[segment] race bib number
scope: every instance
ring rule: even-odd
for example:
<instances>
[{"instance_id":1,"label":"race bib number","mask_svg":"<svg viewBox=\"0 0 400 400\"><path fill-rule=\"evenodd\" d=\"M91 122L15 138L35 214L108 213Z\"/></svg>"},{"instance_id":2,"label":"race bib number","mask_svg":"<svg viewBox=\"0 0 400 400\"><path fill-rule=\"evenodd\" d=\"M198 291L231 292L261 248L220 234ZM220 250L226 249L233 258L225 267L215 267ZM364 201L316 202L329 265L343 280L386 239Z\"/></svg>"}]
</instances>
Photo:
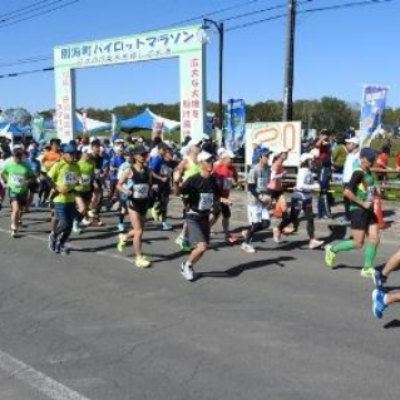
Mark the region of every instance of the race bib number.
<instances>
[{"instance_id":1,"label":"race bib number","mask_svg":"<svg viewBox=\"0 0 400 400\"><path fill-rule=\"evenodd\" d=\"M375 192L375 187L369 187L367 191L367 201L372 201L374 200Z\"/></svg>"},{"instance_id":2,"label":"race bib number","mask_svg":"<svg viewBox=\"0 0 400 400\"><path fill-rule=\"evenodd\" d=\"M10 178L10 184L16 187L21 187L23 186L25 182L25 178L24 175L12 175Z\"/></svg>"},{"instance_id":3,"label":"race bib number","mask_svg":"<svg viewBox=\"0 0 400 400\"><path fill-rule=\"evenodd\" d=\"M213 207L214 203L214 194L212 193L200 193L200 198L199 205L198 209L202 211L207 211L211 209Z\"/></svg>"},{"instance_id":4,"label":"race bib number","mask_svg":"<svg viewBox=\"0 0 400 400\"><path fill-rule=\"evenodd\" d=\"M91 176L89 175L83 175L81 179L81 182L83 186L87 186L90 185L91 181Z\"/></svg>"},{"instance_id":5,"label":"race bib number","mask_svg":"<svg viewBox=\"0 0 400 400\"><path fill-rule=\"evenodd\" d=\"M135 184L133 187L133 198L136 199L147 199L148 197L149 189L149 185L147 184Z\"/></svg>"},{"instance_id":6,"label":"race bib number","mask_svg":"<svg viewBox=\"0 0 400 400\"><path fill-rule=\"evenodd\" d=\"M260 192L265 191L267 189L268 181L266 178L258 178L257 183L257 190Z\"/></svg>"},{"instance_id":7,"label":"race bib number","mask_svg":"<svg viewBox=\"0 0 400 400\"><path fill-rule=\"evenodd\" d=\"M64 184L67 185L73 185L78 183L78 181L77 174L73 172L66 172L64 176Z\"/></svg>"},{"instance_id":8,"label":"race bib number","mask_svg":"<svg viewBox=\"0 0 400 400\"><path fill-rule=\"evenodd\" d=\"M167 166L163 165L161 168L160 173L161 176L166 177L171 177L172 173L172 168L171 168Z\"/></svg>"},{"instance_id":9,"label":"race bib number","mask_svg":"<svg viewBox=\"0 0 400 400\"><path fill-rule=\"evenodd\" d=\"M232 190L231 189L233 185L233 182L232 178L225 178L223 184L223 190L226 191Z\"/></svg>"},{"instance_id":10,"label":"race bib number","mask_svg":"<svg viewBox=\"0 0 400 400\"><path fill-rule=\"evenodd\" d=\"M95 170L94 177L95 175L95 179L100 179L101 177L101 171L99 170Z\"/></svg>"}]
</instances>

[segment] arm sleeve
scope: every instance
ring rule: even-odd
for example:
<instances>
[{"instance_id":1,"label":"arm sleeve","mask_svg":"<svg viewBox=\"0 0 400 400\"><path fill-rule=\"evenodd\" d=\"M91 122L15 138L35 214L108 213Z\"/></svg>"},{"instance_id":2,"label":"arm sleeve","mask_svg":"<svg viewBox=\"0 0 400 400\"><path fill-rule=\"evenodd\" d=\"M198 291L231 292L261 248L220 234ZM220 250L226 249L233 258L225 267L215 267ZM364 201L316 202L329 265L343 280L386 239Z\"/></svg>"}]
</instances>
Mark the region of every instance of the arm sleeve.
<instances>
[{"instance_id":1,"label":"arm sleeve","mask_svg":"<svg viewBox=\"0 0 400 400\"><path fill-rule=\"evenodd\" d=\"M356 194L357 190L357 186L363 181L363 172L361 171L354 171L352 175L351 179L348 185L348 189L354 194Z\"/></svg>"},{"instance_id":2,"label":"arm sleeve","mask_svg":"<svg viewBox=\"0 0 400 400\"><path fill-rule=\"evenodd\" d=\"M256 178L253 169L251 169L248 176L248 190L254 197L258 199L259 195L259 193L257 190Z\"/></svg>"}]
</instances>

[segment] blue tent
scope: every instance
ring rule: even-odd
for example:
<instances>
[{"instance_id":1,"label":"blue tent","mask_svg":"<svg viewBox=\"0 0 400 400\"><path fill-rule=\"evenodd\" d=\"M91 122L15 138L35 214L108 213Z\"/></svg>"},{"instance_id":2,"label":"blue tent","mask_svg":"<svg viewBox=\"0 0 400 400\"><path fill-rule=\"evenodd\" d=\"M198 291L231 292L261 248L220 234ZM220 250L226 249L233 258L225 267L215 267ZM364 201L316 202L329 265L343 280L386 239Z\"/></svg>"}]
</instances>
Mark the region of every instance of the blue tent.
<instances>
[{"instance_id":1,"label":"blue tent","mask_svg":"<svg viewBox=\"0 0 400 400\"><path fill-rule=\"evenodd\" d=\"M129 119L123 120L121 123L121 129L131 129L135 128L140 129L153 129L155 123L159 122L163 123L164 129L167 131L171 131L179 127L180 123L176 121L170 120L159 116L153 113L150 109L146 108L142 113L136 116Z\"/></svg>"},{"instance_id":2,"label":"blue tent","mask_svg":"<svg viewBox=\"0 0 400 400\"><path fill-rule=\"evenodd\" d=\"M16 137L20 137L24 135L24 132L19 128L17 124L13 123L0 123L0 136L4 136L9 138Z\"/></svg>"}]
</instances>

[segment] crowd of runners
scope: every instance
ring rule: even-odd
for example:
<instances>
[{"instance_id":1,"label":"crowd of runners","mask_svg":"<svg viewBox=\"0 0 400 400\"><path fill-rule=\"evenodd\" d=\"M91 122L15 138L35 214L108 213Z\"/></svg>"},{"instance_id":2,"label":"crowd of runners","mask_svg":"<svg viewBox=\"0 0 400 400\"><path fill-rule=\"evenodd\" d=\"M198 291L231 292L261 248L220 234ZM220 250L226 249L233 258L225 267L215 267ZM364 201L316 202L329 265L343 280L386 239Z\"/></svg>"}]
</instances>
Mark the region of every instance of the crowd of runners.
<instances>
[{"instance_id":1,"label":"crowd of runners","mask_svg":"<svg viewBox=\"0 0 400 400\"><path fill-rule=\"evenodd\" d=\"M11 237L18 238L23 215L32 207L48 207L51 211L50 233L47 246L52 253L65 255L69 253L67 243L72 232L79 235L87 226L102 226L102 210L115 210L116 244L119 251L123 252L128 243L132 242L136 267L145 268L151 266L151 259L141 251L146 219L149 213L163 231L173 230L167 219L170 195L181 196L184 221L182 229L175 241L188 256L181 266L181 273L188 282L196 279L195 266L208 249L212 228L221 216L225 240L234 247L237 242L244 253L256 253L254 243L257 233L271 227L271 211L279 209L280 220L273 230L273 241L279 244L282 235L297 231L302 214L306 220L310 251L325 246L325 263L332 269L339 254L366 246L362 275L374 279L376 288L373 292L373 314L380 319L389 304L400 301L400 293L385 293L384 287L389 274L400 267L400 251L390 259L382 270L373 268L379 245L379 231L372 201L378 190L372 170L377 156L371 148L360 149L357 137L346 140L348 152L344 165L345 198L346 218L350 221L351 235L348 239L330 246L317 238L314 225L313 192L324 193L320 179L314 180L314 164L320 155L317 150L301 154L295 187L289 203L285 197L283 183L286 174L284 164L290 149L279 149L273 153L267 148L261 146L254 151L253 165L246 178L248 202L248 224L241 237L233 234L230 229L231 207L231 191L234 186L243 183L233 164L234 153L223 148L217 149L190 142L178 151L171 143L159 142L148 148L144 142L133 142L120 139L111 144L107 141L73 142L62 145L57 138L40 148L38 144L14 146L11 153L1 159L0 205L8 196L11 206Z\"/></svg>"}]
</instances>

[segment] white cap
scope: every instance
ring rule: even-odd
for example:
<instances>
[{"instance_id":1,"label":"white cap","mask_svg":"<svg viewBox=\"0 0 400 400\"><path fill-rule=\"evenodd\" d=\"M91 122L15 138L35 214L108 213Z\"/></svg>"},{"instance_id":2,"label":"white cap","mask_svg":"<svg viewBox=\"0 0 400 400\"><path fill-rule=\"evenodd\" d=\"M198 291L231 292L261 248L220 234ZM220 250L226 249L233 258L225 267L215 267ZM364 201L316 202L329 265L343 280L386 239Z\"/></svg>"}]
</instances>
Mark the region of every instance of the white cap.
<instances>
[{"instance_id":1,"label":"white cap","mask_svg":"<svg viewBox=\"0 0 400 400\"><path fill-rule=\"evenodd\" d=\"M320 156L320 152L319 149L315 148L311 150L310 153L311 154L315 157L313 158L318 158Z\"/></svg>"},{"instance_id":2,"label":"white cap","mask_svg":"<svg viewBox=\"0 0 400 400\"><path fill-rule=\"evenodd\" d=\"M220 154L219 155L221 159L228 158L232 158L230 159L234 158L234 153L232 151L224 149L224 151Z\"/></svg>"},{"instance_id":3,"label":"white cap","mask_svg":"<svg viewBox=\"0 0 400 400\"><path fill-rule=\"evenodd\" d=\"M197 160L198 162L205 161L209 160L209 159L213 158L212 154L211 154L207 152L203 151L198 155Z\"/></svg>"},{"instance_id":4,"label":"white cap","mask_svg":"<svg viewBox=\"0 0 400 400\"><path fill-rule=\"evenodd\" d=\"M310 152L311 153L304 153L300 156L300 160L302 164L303 163L309 160L311 160L315 159L315 155Z\"/></svg>"},{"instance_id":5,"label":"white cap","mask_svg":"<svg viewBox=\"0 0 400 400\"><path fill-rule=\"evenodd\" d=\"M89 142L92 143L97 140L98 140L98 138L94 136L90 138Z\"/></svg>"},{"instance_id":6,"label":"white cap","mask_svg":"<svg viewBox=\"0 0 400 400\"><path fill-rule=\"evenodd\" d=\"M226 151L226 149L222 147L220 147L219 149L218 147L217 154L219 156Z\"/></svg>"},{"instance_id":7,"label":"white cap","mask_svg":"<svg viewBox=\"0 0 400 400\"><path fill-rule=\"evenodd\" d=\"M360 141L358 137L353 137L349 139L346 139L345 142L348 143L354 144L358 146L360 143Z\"/></svg>"},{"instance_id":8,"label":"white cap","mask_svg":"<svg viewBox=\"0 0 400 400\"><path fill-rule=\"evenodd\" d=\"M82 148L81 151L82 153L87 154L92 154L92 150L90 146L86 146Z\"/></svg>"},{"instance_id":9,"label":"white cap","mask_svg":"<svg viewBox=\"0 0 400 400\"><path fill-rule=\"evenodd\" d=\"M206 134L203 134L202 139L205 140L210 140L211 139L210 135Z\"/></svg>"}]
</instances>

